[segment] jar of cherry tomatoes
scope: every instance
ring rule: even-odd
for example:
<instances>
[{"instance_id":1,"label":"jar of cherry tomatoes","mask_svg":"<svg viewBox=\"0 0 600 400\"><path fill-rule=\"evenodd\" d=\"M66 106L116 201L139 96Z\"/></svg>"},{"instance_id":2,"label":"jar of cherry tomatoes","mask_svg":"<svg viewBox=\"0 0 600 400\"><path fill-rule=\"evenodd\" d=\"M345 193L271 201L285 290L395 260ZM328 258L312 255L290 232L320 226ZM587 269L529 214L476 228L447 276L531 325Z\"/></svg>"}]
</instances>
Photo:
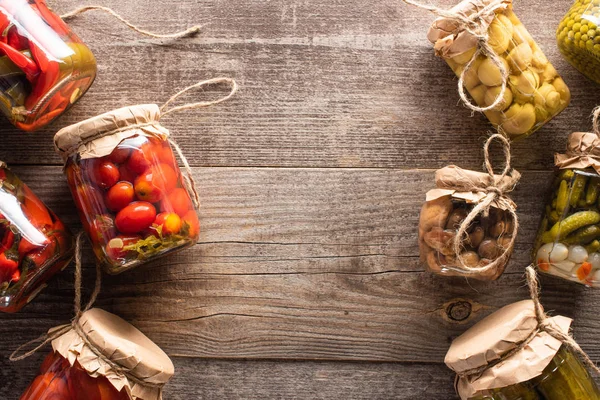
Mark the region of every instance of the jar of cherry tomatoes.
<instances>
[{"instance_id":1,"label":"jar of cherry tomatoes","mask_svg":"<svg viewBox=\"0 0 600 400\"><path fill-rule=\"evenodd\" d=\"M45 0L0 0L0 108L13 124L22 130L31 131L43 127L60 115L79 99L90 87L96 75L96 61L90 50L71 30L61 19L48 8Z\"/></svg>"},{"instance_id":2,"label":"jar of cherry tomatoes","mask_svg":"<svg viewBox=\"0 0 600 400\"><path fill-rule=\"evenodd\" d=\"M108 273L117 274L155 258L192 245L197 241L199 234L199 222L197 214L197 197L189 184L190 178L182 176L169 142L169 131L159 123L160 111L158 105L138 105L119 109L62 129L55 135L55 147L65 161L65 171L72 194L84 226L91 240L95 254Z\"/></svg>"},{"instance_id":3,"label":"jar of cherry tomatoes","mask_svg":"<svg viewBox=\"0 0 600 400\"><path fill-rule=\"evenodd\" d=\"M46 281L56 273L66 267L72 258L74 249L73 237L63 224L17 176L7 169L4 163L0 162L0 312L16 312L33 299L46 285Z\"/></svg>"},{"instance_id":4,"label":"jar of cherry tomatoes","mask_svg":"<svg viewBox=\"0 0 600 400\"><path fill-rule=\"evenodd\" d=\"M41 366L39 374L21 396L19 400L128 400L132 399L149 400L162 400L162 388L174 373L174 367L169 357L154 343L137 329L122 319L101 309L94 308L83 313L80 319L74 323L70 330L69 326L54 328L51 333L57 329L67 329L65 333L52 341L53 350L45 359Z\"/></svg>"}]
</instances>

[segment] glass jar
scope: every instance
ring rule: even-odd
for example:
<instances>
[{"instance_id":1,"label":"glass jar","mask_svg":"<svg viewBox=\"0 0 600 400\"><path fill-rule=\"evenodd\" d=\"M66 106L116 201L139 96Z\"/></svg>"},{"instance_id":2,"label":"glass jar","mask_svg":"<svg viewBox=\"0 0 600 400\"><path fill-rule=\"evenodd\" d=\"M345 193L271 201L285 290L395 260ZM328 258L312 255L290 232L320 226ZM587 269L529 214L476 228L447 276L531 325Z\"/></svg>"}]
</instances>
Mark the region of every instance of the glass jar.
<instances>
[{"instance_id":1,"label":"glass jar","mask_svg":"<svg viewBox=\"0 0 600 400\"><path fill-rule=\"evenodd\" d=\"M470 399L471 400L576 400L600 400L600 391L592 378L580 360L573 352L563 345L541 375L527 382L514 385L503 388L486 391Z\"/></svg>"},{"instance_id":2,"label":"glass jar","mask_svg":"<svg viewBox=\"0 0 600 400\"><path fill-rule=\"evenodd\" d=\"M600 177L592 168L587 169L563 169L559 171L553 185L551 196L546 205L544 218L541 223L534 248L534 262L540 271L549 274L590 286L596 286L600 280L600 205L598 195L600 191Z\"/></svg>"},{"instance_id":3,"label":"glass jar","mask_svg":"<svg viewBox=\"0 0 600 400\"><path fill-rule=\"evenodd\" d=\"M524 300L501 308L477 323L460 336L454 340L445 358L446 365L457 373L456 388L461 400L600 400L600 392L593 379L576 353L559 339L540 328L536 312L536 305L533 300ZM548 323L561 333L568 336L572 320L562 316L546 317Z\"/></svg>"},{"instance_id":4,"label":"glass jar","mask_svg":"<svg viewBox=\"0 0 600 400\"><path fill-rule=\"evenodd\" d=\"M70 363L57 352L51 352L45 359L41 365L39 374L21 396L19 400L131 400L125 389L118 391L104 376L92 377L81 367L77 361L71 366Z\"/></svg>"},{"instance_id":5,"label":"glass jar","mask_svg":"<svg viewBox=\"0 0 600 400\"><path fill-rule=\"evenodd\" d=\"M159 110L155 104L122 108L66 128L57 133L55 140L59 149L68 141L73 141L84 147L89 145L95 154L86 153L84 158L79 151L66 156L65 173L85 230L88 234L96 256L109 274L117 274L155 258L194 245L199 237L199 221L196 208L188 191L168 139L168 131L158 124ZM72 137L71 133L76 132L79 136L83 131L94 143L88 142L80 136ZM129 130L123 125L136 124ZM156 125L143 121L156 121ZM95 152L101 148L101 153Z\"/></svg>"},{"instance_id":6,"label":"glass jar","mask_svg":"<svg viewBox=\"0 0 600 400\"><path fill-rule=\"evenodd\" d=\"M570 92L565 83L513 11L510 3L504 10L498 9L488 29L489 44L502 61L509 74L506 90L501 103L493 109L484 113L494 127L500 128L513 139L530 135L566 108L570 101ZM464 76L464 86L478 107L487 107L493 104L501 92L502 76L500 68L488 57L480 54L472 63ZM457 77L461 76L465 68L476 52L476 40L472 41L472 47L465 46L465 41L458 38L450 43L449 49L451 57L443 56ZM444 17L436 21L430 30L429 39L436 44L436 49L443 54L438 48L437 41L446 41L449 34L457 32L449 32L440 27L444 27ZM467 1L456 6L453 11L466 9L469 14L473 12L472 5ZM457 26L452 19L445 22L451 30ZM442 48L447 45L441 44Z\"/></svg>"},{"instance_id":7,"label":"glass jar","mask_svg":"<svg viewBox=\"0 0 600 400\"><path fill-rule=\"evenodd\" d=\"M561 21L557 30L557 40L559 49L567 61L587 77L597 83L600 83L600 33L598 30L598 24L600 16L600 1L596 0L576 0L571 8Z\"/></svg>"},{"instance_id":8,"label":"glass jar","mask_svg":"<svg viewBox=\"0 0 600 400\"><path fill-rule=\"evenodd\" d=\"M46 285L47 280L56 273L66 267L72 258L74 249L73 238L68 230L53 212L49 210L24 183L0 162L0 312L16 312L33 299Z\"/></svg>"},{"instance_id":9,"label":"glass jar","mask_svg":"<svg viewBox=\"0 0 600 400\"><path fill-rule=\"evenodd\" d=\"M470 277L481 280L495 280L502 274L510 257L505 257L498 267L478 274L467 274L458 269L457 258L453 246L456 234L460 225L475 205L449 195L425 202L421 210L419 228L419 242L421 262L425 264L428 270L434 273L445 276L461 276ZM470 225L467 231L468 235L461 246L462 250L461 256L465 265L472 268L484 266L504 256L506 251L510 249L514 222L511 214L507 211L492 207L487 217L480 215Z\"/></svg>"},{"instance_id":10,"label":"glass jar","mask_svg":"<svg viewBox=\"0 0 600 400\"><path fill-rule=\"evenodd\" d=\"M0 0L0 108L14 125L25 131L32 131L47 125L71 106L88 90L96 77L96 60L88 48L55 13L49 10L45 0Z\"/></svg>"}]
</instances>

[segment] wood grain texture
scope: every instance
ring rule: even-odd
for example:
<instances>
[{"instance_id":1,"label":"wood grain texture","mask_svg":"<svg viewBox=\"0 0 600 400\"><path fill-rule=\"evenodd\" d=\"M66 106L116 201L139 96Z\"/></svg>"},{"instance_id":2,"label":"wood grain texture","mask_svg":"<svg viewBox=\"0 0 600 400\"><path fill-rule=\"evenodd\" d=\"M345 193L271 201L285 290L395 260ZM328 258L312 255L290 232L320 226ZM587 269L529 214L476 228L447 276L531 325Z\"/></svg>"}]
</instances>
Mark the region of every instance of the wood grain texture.
<instances>
[{"instance_id":1,"label":"wood grain texture","mask_svg":"<svg viewBox=\"0 0 600 400\"><path fill-rule=\"evenodd\" d=\"M106 277L98 305L131 321L174 357L177 371L164 399L454 399L451 373L441 364L450 341L476 321L509 302L527 298L522 271L527 262L551 174L553 152L563 150L568 132L589 129L589 113L600 99L596 87L562 60L554 43L554 30L572 0L561 0L551 6L543 0L515 3L515 10L570 86L574 98L570 107L532 137L513 144L513 163L524 175L514 195L522 227L510 266L499 281L490 283L433 277L420 266L416 241L418 214L426 191L433 186L433 169L452 163L475 169L482 168L482 144L490 127L482 116L473 115L457 102L456 80L444 62L435 57L424 35L433 16L397 1L317 0L270 1L168 0L157 2L102 1L143 28L169 33L197 23L204 24L202 35L172 43L138 37L102 14L88 14L70 23L94 51L99 61L99 77L89 93L59 121L35 135L16 132L0 117L0 156L74 231L81 229L56 155L51 151L54 132L64 126L124 105L163 101L178 89L204 78L222 75L236 77L242 89L231 101L209 109L186 112L164 120L191 161L201 194L201 239L193 248L116 277ZM19 314L0 316L0 398L15 399L34 375L43 355L13 365L5 357L18 345L71 318L72 283L71 268L53 279L39 297ZM575 318L574 336L593 359L600 359L598 305L600 293L551 278L542 278L544 303L551 311ZM93 259L86 248L86 286L91 287ZM65 12L82 4L75 0L63 0L54 7ZM215 88L201 95L210 99L223 93Z\"/></svg>"}]
</instances>

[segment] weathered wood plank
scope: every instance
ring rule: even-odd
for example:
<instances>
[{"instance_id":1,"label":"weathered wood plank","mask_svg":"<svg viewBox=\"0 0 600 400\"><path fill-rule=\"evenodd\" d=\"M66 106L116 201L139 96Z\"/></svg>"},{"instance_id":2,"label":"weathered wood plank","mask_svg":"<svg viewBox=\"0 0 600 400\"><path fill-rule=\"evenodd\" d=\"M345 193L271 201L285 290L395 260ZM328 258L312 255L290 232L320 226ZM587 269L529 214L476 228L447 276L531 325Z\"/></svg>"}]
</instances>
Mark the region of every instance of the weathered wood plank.
<instances>
[{"instance_id":1,"label":"weathered wood plank","mask_svg":"<svg viewBox=\"0 0 600 400\"><path fill-rule=\"evenodd\" d=\"M283 361L204 360L179 357L174 357L174 361L176 372L175 376L165 389L164 398L171 400L188 400L192 399L217 400L301 399L306 400L336 400L340 399L369 400L405 399L410 400L428 398L450 400L456 398L453 391L452 376L444 366L427 364L365 363ZM0 386L0 397L7 399L15 399L26 387L35 376L35 368L21 368L25 362L15 364L0 360L0 375L3 379L4 384ZM38 365L42 359L42 354L32 357L31 364Z\"/></svg>"},{"instance_id":2,"label":"weathered wood plank","mask_svg":"<svg viewBox=\"0 0 600 400\"><path fill-rule=\"evenodd\" d=\"M241 91L231 102L210 109L186 112L164 121L177 137L192 163L197 166L375 167L390 168L436 168L460 160L467 168L482 165L481 146L489 127L482 116L469 117L469 111L459 104L455 79L447 66L434 55L424 33L433 16L397 1L374 3L355 0L310 1L300 2L251 0L232 7L230 3L209 1L159 2L150 13L144 3L108 0L104 2L142 26L166 32L183 28L197 22L206 24L200 36L163 46L154 46L158 41L141 38L102 14L86 15L71 23L75 29L92 47L99 61L99 77L89 94L65 116L43 132L28 136L15 131L2 120L3 140L11 146L0 146L0 158L15 164L56 164L60 161L51 151L53 133L60 127L117 107L144 102L162 102L175 90L202 78L223 75L234 76L241 85ZM520 168L537 169L552 167L552 153L564 149L567 132L590 129L588 115L600 98L593 85L565 62L555 46L554 28L572 1L566 0L550 7L542 0L515 4L516 10L573 90L572 106L533 137L514 145L515 165ZM67 0L56 6L61 10L69 10L80 4L74 0Z\"/></svg>"},{"instance_id":3,"label":"weathered wood plank","mask_svg":"<svg viewBox=\"0 0 600 400\"><path fill-rule=\"evenodd\" d=\"M416 362L441 362L451 339L461 333L472 322L507 303L527 297L522 275L537 225L540 206L551 172L526 172L514 196L523 220L517 251L507 272L499 281L489 283L437 277L423 271L419 263L415 237L419 210L425 191L432 185L432 171L347 169L195 168L194 172L201 190L203 232L197 247L117 277L105 277L104 290L98 304L135 323L161 345L169 354L221 358L364 360ZM32 338L45 328L70 318L72 291L70 274L63 274L32 304L18 315L1 315L0 335L7 338L0 346L3 354L23 340ZM575 335L592 354L599 354L594 334L600 327L594 306L600 294L571 284L544 279L544 300L549 308L576 317ZM70 225L77 226L64 181L57 177L59 167L27 168L14 168Z\"/></svg>"}]
</instances>

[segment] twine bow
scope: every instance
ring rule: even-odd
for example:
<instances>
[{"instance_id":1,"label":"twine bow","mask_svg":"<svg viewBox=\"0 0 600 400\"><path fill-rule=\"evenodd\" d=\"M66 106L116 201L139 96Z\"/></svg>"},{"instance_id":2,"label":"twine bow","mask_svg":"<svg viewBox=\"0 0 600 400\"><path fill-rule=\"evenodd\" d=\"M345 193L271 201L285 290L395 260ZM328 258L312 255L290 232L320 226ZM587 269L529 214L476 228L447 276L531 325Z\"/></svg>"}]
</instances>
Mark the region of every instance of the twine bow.
<instances>
[{"instance_id":1,"label":"twine bow","mask_svg":"<svg viewBox=\"0 0 600 400\"><path fill-rule=\"evenodd\" d=\"M494 134L487 139L484 146L484 163L491 185L483 186L469 180L458 190L485 193L485 195L469 213L461 223L456 233L453 243L453 250L456 255L458 266L446 268L468 275L480 274L495 269L505 262L511 253L516 239L519 224L515 204L506 194L514 189L520 178L520 173L511 168L510 142L503 134ZM509 243L504 249L501 255L485 266L470 266L466 264L461 254L463 243L466 238L470 225L479 214L488 215L493 203L509 212L513 220L513 228ZM494 139L502 141L505 158L505 166L501 175L497 177L494 173L489 154L489 146Z\"/></svg>"},{"instance_id":2,"label":"twine bow","mask_svg":"<svg viewBox=\"0 0 600 400\"><path fill-rule=\"evenodd\" d=\"M476 378L482 375L486 371L501 363L528 346L531 341L537 337L539 333L544 332L560 342L576 354L584 363L589 369L600 376L600 369L589 357L572 336L564 332L549 318L540 302L540 287L538 278L534 267L530 265L526 269L526 279L530 294L531 299L534 304L535 314L537 322L537 326L526 339L513 349L499 357L498 359L483 366L464 371L458 374L456 378Z\"/></svg>"},{"instance_id":3,"label":"twine bow","mask_svg":"<svg viewBox=\"0 0 600 400\"><path fill-rule=\"evenodd\" d=\"M169 34L160 34L145 30L138 27L126 20L119 14L110 8L97 5L90 5L81 7L67 13L61 15L60 17L64 20L70 19L78 15L94 10L102 11L111 15L134 31L146 36L154 38L180 38L193 35L199 33L202 26L196 25L182 31Z\"/></svg>"},{"instance_id":4,"label":"twine bow","mask_svg":"<svg viewBox=\"0 0 600 400\"><path fill-rule=\"evenodd\" d=\"M567 148L564 154L555 153L555 165L561 169L572 168L583 169L591 167L598 173L600 172L600 105L592 111L592 132L573 132L569 135L567 143Z\"/></svg>"},{"instance_id":5,"label":"twine bow","mask_svg":"<svg viewBox=\"0 0 600 400\"><path fill-rule=\"evenodd\" d=\"M489 43L488 24L486 20L494 17L496 10L502 8L505 0L493 0L487 5L478 11L466 16L454 11L441 9L435 6L422 4L413 0L402 0L406 3L429 11L438 16L452 21L456 27L452 34L457 35L461 32L467 32L477 40L476 50L471 58L464 68L459 77L458 84L458 89L460 97L466 107L475 112L483 112L493 110L502 103L507 87L509 72L502 61L502 59L494 50ZM489 105L485 107L481 107L472 103L465 92L464 78L473 64L480 55L487 57L499 68L502 78L501 89L494 101Z\"/></svg>"}]
</instances>

